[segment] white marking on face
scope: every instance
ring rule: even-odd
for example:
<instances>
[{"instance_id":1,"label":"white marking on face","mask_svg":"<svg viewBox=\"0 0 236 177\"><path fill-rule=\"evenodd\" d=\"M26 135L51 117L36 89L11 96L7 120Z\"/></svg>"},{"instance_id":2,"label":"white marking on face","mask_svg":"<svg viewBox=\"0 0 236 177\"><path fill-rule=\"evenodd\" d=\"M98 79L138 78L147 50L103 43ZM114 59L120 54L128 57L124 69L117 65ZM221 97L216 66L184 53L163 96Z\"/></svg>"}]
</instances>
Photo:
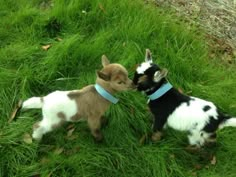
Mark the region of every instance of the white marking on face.
<instances>
[{"instance_id":1,"label":"white marking on face","mask_svg":"<svg viewBox=\"0 0 236 177\"><path fill-rule=\"evenodd\" d=\"M138 74L144 74L144 73L147 69L151 67L151 63L147 62L143 63L136 69L136 70Z\"/></svg>"},{"instance_id":2,"label":"white marking on face","mask_svg":"<svg viewBox=\"0 0 236 177\"><path fill-rule=\"evenodd\" d=\"M158 82L162 79L160 71L156 71L154 75L154 79L153 77L154 82Z\"/></svg>"}]
</instances>

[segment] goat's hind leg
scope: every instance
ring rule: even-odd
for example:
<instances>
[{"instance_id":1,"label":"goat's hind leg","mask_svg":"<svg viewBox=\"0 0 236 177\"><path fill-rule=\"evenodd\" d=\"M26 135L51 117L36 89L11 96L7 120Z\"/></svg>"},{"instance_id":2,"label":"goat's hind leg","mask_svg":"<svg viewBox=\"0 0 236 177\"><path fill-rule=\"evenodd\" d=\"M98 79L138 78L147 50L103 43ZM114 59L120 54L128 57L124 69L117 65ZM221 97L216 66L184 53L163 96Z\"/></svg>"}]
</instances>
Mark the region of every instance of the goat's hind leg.
<instances>
[{"instance_id":1,"label":"goat's hind leg","mask_svg":"<svg viewBox=\"0 0 236 177\"><path fill-rule=\"evenodd\" d=\"M43 126L42 121L38 122L36 122L33 127L33 131L32 135L33 139L34 139L38 141L40 141L45 133L46 127Z\"/></svg>"},{"instance_id":2,"label":"goat's hind leg","mask_svg":"<svg viewBox=\"0 0 236 177\"><path fill-rule=\"evenodd\" d=\"M33 127L33 131L32 135L33 139L38 140L36 141L40 141L42 139L43 135L47 133L52 131L54 128L58 127L61 123L62 122L58 120L58 121L53 123L53 124L47 121L46 118L43 118L43 120L39 122L36 122Z\"/></svg>"},{"instance_id":3,"label":"goat's hind leg","mask_svg":"<svg viewBox=\"0 0 236 177\"><path fill-rule=\"evenodd\" d=\"M192 153L196 152L200 152L199 151L201 147L204 143L205 141L203 136L201 132L196 130L190 131L190 134L188 135L189 143L190 145L186 147L186 150Z\"/></svg>"}]
</instances>

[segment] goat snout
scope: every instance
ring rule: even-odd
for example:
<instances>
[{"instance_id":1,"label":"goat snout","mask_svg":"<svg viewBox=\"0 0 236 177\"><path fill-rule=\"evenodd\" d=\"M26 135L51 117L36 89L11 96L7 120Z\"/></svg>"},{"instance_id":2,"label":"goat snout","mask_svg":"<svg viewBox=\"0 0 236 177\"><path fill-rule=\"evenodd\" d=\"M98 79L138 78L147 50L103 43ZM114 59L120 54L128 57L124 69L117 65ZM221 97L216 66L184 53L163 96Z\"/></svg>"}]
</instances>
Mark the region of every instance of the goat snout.
<instances>
[{"instance_id":1,"label":"goat snout","mask_svg":"<svg viewBox=\"0 0 236 177\"><path fill-rule=\"evenodd\" d=\"M132 81L132 86L131 84L132 89L137 89L137 85L135 85Z\"/></svg>"},{"instance_id":2,"label":"goat snout","mask_svg":"<svg viewBox=\"0 0 236 177\"><path fill-rule=\"evenodd\" d=\"M129 80L129 84L128 84L130 89L136 89L137 87L132 80Z\"/></svg>"}]
</instances>

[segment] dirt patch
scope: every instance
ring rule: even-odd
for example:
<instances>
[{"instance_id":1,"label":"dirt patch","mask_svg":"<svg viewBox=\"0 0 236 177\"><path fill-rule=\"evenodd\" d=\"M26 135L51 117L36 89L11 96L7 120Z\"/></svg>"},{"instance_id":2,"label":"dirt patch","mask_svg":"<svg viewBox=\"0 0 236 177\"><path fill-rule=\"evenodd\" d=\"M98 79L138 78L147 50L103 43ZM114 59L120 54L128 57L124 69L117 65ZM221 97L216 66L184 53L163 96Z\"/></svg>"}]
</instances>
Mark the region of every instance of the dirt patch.
<instances>
[{"instance_id":1,"label":"dirt patch","mask_svg":"<svg viewBox=\"0 0 236 177\"><path fill-rule=\"evenodd\" d=\"M207 34L207 38L211 40L209 40L209 44L212 50L209 55L210 57L221 56L222 60L226 61L231 64L236 62L236 0L145 0L149 3L153 3L157 6L163 8L169 8L175 11L176 15L182 18L189 23L194 24L198 26L203 29Z\"/></svg>"}]
</instances>

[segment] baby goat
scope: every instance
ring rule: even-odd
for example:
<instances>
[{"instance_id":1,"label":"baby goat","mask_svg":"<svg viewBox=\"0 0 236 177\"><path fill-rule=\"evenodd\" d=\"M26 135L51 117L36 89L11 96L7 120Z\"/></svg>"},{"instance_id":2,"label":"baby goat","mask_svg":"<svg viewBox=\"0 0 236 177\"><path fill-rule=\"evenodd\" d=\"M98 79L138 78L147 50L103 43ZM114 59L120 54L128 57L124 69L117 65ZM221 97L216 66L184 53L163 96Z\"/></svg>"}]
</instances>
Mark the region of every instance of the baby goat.
<instances>
[{"instance_id":1,"label":"baby goat","mask_svg":"<svg viewBox=\"0 0 236 177\"><path fill-rule=\"evenodd\" d=\"M123 91L128 90L134 88L133 82L128 77L128 72L122 65L114 63L115 64L111 64L104 54L102 60L103 69L101 71L97 71L96 85L89 85L85 87L80 90L64 91L56 91L51 93L46 96L42 97L34 97L30 98L23 102L22 109L42 108L43 120L34 124L32 137L37 140L41 140L42 136L46 133L51 131L55 128L59 126L66 121L79 121L85 119L87 119L91 132L94 137L96 141L101 141L103 137L100 129L103 115L108 108L111 103L117 103L118 99L111 95L119 91Z\"/></svg>"},{"instance_id":2,"label":"baby goat","mask_svg":"<svg viewBox=\"0 0 236 177\"><path fill-rule=\"evenodd\" d=\"M171 84L166 80L167 73L168 73L167 69L161 69L156 63L155 65L152 61L151 53L147 48L146 53L145 62L138 66L135 73L133 81L139 91L144 91L149 98L149 107L154 116L153 132L152 137L152 141L159 141L162 135L162 130L165 125L167 125L177 130L190 132L189 133L188 137L190 145L194 147L200 147L207 143L216 141L216 129L231 126L236 127L236 117L232 117L224 114L211 102L206 101L195 97L191 97L180 93L177 89L173 88Z\"/></svg>"}]
</instances>

